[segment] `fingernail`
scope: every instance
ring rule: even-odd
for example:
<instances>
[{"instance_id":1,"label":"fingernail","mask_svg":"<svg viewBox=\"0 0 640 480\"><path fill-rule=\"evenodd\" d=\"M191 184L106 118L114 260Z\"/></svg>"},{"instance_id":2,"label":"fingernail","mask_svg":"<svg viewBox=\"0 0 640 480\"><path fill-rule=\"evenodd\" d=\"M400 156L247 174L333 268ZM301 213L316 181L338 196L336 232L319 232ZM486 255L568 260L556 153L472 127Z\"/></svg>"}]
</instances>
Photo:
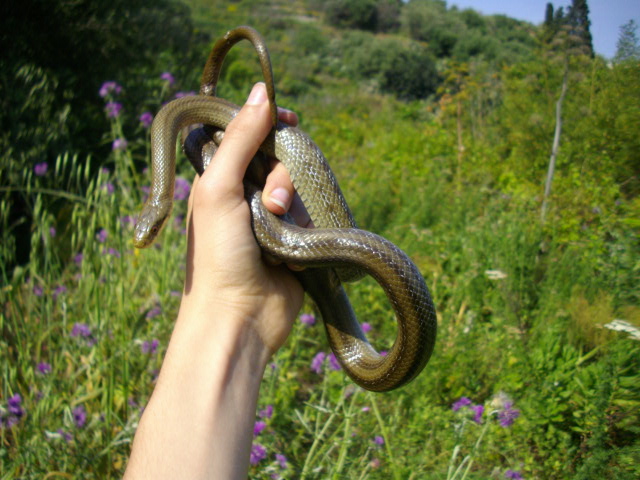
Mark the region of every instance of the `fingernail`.
<instances>
[{"instance_id":1,"label":"fingernail","mask_svg":"<svg viewBox=\"0 0 640 480\"><path fill-rule=\"evenodd\" d=\"M287 114L294 114L294 112L293 111L283 107L278 107L278 113Z\"/></svg>"},{"instance_id":2,"label":"fingernail","mask_svg":"<svg viewBox=\"0 0 640 480\"><path fill-rule=\"evenodd\" d=\"M286 206L289 201L290 197L289 192L285 188L279 187L272 191L269 197L271 201L272 201L286 211L288 207Z\"/></svg>"},{"instance_id":3,"label":"fingernail","mask_svg":"<svg viewBox=\"0 0 640 480\"><path fill-rule=\"evenodd\" d=\"M254 86L245 104L252 105L258 105L267 102L267 96L266 89L263 83L258 83L254 85Z\"/></svg>"}]
</instances>

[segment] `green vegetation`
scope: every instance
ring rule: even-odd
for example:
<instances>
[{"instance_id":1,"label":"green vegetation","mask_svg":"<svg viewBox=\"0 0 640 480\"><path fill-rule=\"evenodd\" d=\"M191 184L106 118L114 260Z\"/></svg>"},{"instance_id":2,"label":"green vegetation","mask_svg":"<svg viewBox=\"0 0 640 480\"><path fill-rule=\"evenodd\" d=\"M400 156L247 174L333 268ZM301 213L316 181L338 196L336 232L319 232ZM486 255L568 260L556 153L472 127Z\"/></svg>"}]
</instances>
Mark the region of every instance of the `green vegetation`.
<instances>
[{"instance_id":1,"label":"green vegetation","mask_svg":"<svg viewBox=\"0 0 640 480\"><path fill-rule=\"evenodd\" d=\"M328 157L360 226L383 235L405 250L423 272L438 308L439 337L432 360L416 381L396 392L374 395L358 389L320 353L329 353L322 325L301 321L265 376L260 400L251 478L509 478L546 479L637 478L640 473L640 342L639 242L640 66L635 55L620 56L614 65L591 55L577 29L537 27L503 17L453 9L438 1L280 2L189 0L191 18L184 4L140 1L91 2L93 10L77 2L52 2L51 21L60 30L47 36L44 25L7 29L16 44L0 61L1 122L0 195L0 371L0 478L118 478L122 474L140 413L149 397L180 301L185 245L183 217L187 202L180 202L157 247L140 253L131 249L132 217L138 212L148 180L148 116L180 91L194 90L212 41L234 25L251 24L264 34L271 51L280 104L299 112L302 125ZM375 345L384 350L395 333L395 323L382 290L370 279L347 287L351 298ZM239 103L260 75L254 52L242 44L232 50L223 73L220 95ZM541 222L541 207L563 83L562 128L545 220ZM178 196L185 200L192 171L181 161ZM355 7L374 12L366 23L358 23ZM633 24L624 38L633 45ZM565 18L552 8L547 18Z\"/></svg>"}]
</instances>

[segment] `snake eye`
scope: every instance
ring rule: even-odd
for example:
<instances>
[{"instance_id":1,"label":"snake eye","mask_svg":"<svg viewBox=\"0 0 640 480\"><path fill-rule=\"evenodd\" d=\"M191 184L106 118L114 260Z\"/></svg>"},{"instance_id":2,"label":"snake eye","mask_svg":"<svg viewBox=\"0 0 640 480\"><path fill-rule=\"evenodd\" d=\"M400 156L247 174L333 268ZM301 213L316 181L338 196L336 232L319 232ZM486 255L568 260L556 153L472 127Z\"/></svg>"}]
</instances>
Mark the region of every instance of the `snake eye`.
<instances>
[{"instance_id":1,"label":"snake eye","mask_svg":"<svg viewBox=\"0 0 640 480\"><path fill-rule=\"evenodd\" d=\"M159 229L157 225L154 225L151 229L151 233L154 235L156 235L158 233Z\"/></svg>"}]
</instances>

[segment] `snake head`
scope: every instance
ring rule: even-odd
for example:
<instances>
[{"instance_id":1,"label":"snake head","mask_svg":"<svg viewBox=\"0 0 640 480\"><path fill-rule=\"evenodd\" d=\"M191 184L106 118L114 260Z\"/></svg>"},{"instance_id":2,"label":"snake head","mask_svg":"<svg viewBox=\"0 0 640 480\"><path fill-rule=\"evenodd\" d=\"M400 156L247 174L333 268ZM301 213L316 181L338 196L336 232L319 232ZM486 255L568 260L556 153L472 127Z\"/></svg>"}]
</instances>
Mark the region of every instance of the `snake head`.
<instances>
[{"instance_id":1,"label":"snake head","mask_svg":"<svg viewBox=\"0 0 640 480\"><path fill-rule=\"evenodd\" d=\"M151 245L162 229L169 216L170 210L164 212L158 204L146 203L137 220L135 226L133 243L136 248L145 248Z\"/></svg>"}]
</instances>

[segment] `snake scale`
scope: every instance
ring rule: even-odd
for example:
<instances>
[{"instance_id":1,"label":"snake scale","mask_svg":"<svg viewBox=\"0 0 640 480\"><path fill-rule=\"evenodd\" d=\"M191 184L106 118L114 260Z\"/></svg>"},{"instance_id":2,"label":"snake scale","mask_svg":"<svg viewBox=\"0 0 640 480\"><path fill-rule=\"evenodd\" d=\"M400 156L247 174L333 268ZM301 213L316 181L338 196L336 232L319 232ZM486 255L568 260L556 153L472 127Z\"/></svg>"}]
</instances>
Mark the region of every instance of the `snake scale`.
<instances>
[{"instance_id":1,"label":"snake scale","mask_svg":"<svg viewBox=\"0 0 640 480\"><path fill-rule=\"evenodd\" d=\"M178 135L183 128L196 124L204 125L191 132L184 142L185 152L198 172L202 173L213 156L224 130L239 111L239 107L215 96L217 83L223 59L234 44L243 39L251 40L258 53L266 83L274 128L260 149L263 155L274 157L284 164L316 228L302 228L272 214L262 204L260 191L246 180L251 175L261 181L266 177L254 163L260 163L255 158L250 168L259 173L246 173L245 186L247 200L250 204L254 235L265 256L309 268L294 273L316 304L324 321L330 345L342 367L355 383L371 391L389 391L410 382L424 368L434 348L437 328L435 309L422 275L410 258L392 243L377 235L357 228L335 178L322 152L308 136L297 128L278 122L270 59L263 38L251 27L239 27L230 31L215 44L205 66L199 95L180 98L165 105L154 119L151 131L152 155L152 179L150 193L135 227L134 244L139 248L149 246L160 232L171 211L175 178L175 147ZM341 283L361 277L365 273L371 275L383 288L395 311L398 328L396 340L386 356L379 354L369 343L358 322Z\"/></svg>"}]
</instances>

